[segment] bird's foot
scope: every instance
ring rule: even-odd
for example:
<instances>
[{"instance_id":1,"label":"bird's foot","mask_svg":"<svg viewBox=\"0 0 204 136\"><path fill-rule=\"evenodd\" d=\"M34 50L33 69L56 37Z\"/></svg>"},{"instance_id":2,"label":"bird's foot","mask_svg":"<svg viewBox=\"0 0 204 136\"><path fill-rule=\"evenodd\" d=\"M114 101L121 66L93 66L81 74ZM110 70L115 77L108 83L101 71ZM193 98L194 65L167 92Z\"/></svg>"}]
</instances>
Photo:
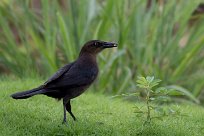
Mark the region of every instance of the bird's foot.
<instances>
[{"instance_id":1,"label":"bird's foot","mask_svg":"<svg viewBox=\"0 0 204 136\"><path fill-rule=\"evenodd\" d=\"M68 125L68 122L64 119L63 118L62 124L67 125Z\"/></svg>"},{"instance_id":2,"label":"bird's foot","mask_svg":"<svg viewBox=\"0 0 204 136\"><path fill-rule=\"evenodd\" d=\"M78 121L77 120L74 116L73 119L74 121Z\"/></svg>"},{"instance_id":3,"label":"bird's foot","mask_svg":"<svg viewBox=\"0 0 204 136\"><path fill-rule=\"evenodd\" d=\"M74 115L70 110L69 112L74 121L77 121L76 117Z\"/></svg>"}]
</instances>

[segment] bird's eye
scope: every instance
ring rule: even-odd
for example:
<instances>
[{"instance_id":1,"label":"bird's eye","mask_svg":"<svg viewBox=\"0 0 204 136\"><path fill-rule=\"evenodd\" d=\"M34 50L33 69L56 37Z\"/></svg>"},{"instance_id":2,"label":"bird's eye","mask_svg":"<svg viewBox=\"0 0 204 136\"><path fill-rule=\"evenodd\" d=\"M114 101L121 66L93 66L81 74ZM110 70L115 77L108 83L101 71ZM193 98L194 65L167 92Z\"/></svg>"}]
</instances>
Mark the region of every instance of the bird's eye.
<instances>
[{"instance_id":1,"label":"bird's eye","mask_svg":"<svg viewBox=\"0 0 204 136\"><path fill-rule=\"evenodd\" d=\"M97 46L98 44L99 43L95 42L94 45Z\"/></svg>"}]
</instances>

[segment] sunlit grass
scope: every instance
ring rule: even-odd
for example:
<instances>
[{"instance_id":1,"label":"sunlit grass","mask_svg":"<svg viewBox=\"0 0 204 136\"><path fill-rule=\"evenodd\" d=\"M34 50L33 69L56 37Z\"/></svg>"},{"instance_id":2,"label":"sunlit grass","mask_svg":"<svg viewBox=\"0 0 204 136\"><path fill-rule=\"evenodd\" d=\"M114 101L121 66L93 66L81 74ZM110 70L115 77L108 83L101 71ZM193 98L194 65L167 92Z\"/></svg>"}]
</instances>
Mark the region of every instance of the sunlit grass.
<instances>
[{"instance_id":1,"label":"sunlit grass","mask_svg":"<svg viewBox=\"0 0 204 136\"><path fill-rule=\"evenodd\" d=\"M130 135L152 135L156 136L165 135L165 136L170 135L178 136L182 135L189 136L202 136L204 132L203 126L204 124L204 112L203 108L193 105L186 105L180 106L181 112L186 114L188 116L172 117L165 118L163 121L153 120L151 126L146 126L142 127L145 118L137 117L134 111L134 104L120 99L113 99L108 96L106 96L96 93L94 93L90 90L72 101L73 112L76 116L78 120L75 123L68 114L68 126L61 124L63 115L62 103L48 97L39 95L25 100L14 100L9 95L15 92L32 88L42 83L42 80L35 79L25 79L21 80L13 78L2 79L0 83L0 135L3 136L13 135L11 136L20 135L93 135L119 135L123 136ZM137 106L142 106L142 103L136 103Z\"/></svg>"}]
</instances>

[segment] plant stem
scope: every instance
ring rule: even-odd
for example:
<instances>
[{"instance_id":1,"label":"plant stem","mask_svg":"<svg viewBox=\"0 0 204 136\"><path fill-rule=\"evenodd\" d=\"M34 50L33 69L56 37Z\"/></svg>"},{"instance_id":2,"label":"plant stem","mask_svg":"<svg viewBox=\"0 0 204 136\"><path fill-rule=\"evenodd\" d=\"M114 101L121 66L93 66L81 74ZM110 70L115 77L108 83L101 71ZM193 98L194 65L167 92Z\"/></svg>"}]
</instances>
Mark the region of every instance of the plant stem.
<instances>
[{"instance_id":1,"label":"plant stem","mask_svg":"<svg viewBox=\"0 0 204 136\"><path fill-rule=\"evenodd\" d=\"M147 91L146 101L147 107L147 122L150 122L151 118L150 117L150 109L149 100L150 94L149 90L145 90Z\"/></svg>"}]
</instances>

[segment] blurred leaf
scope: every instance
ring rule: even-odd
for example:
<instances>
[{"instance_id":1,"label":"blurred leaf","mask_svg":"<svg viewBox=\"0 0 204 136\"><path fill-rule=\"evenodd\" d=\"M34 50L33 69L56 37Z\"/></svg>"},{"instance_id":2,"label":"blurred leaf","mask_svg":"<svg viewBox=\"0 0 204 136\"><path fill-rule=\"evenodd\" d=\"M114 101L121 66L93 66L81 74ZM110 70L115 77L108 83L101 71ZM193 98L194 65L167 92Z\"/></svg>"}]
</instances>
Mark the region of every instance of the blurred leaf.
<instances>
[{"instance_id":1,"label":"blurred leaf","mask_svg":"<svg viewBox=\"0 0 204 136\"><path fill-rule=\"evenodd\" d=\"M150 83L154 80L154 76L150 77L151 76L147 76L146 79L147 82Z\"/></svg>"},{"instance_id":2,"label":"blurred leaf","mask_svg":"<svg viewBox=\"0 0 204 136\"><path fill-rule=\"evenodd\" d=\"M167 86L167 88L176 90L182 93L192 100L193 101L197 103L198 104L201 102L193 96L190 92L191 91L189 91L186 89L180 86L176 85L170 85L172 86Z\"/></svg>"},{"instance_id":3,"label":"blurred leaf","mask_svg":"<svg viewBox=\"0 0 204 136\"><path fill-rule=\"evenodd\" d=\"M167 88L163 87L160 87L156 89L155 92L155 93L162 94L164 95L169 93L169 89L168 91Z\"/></svg>"},{"instance_id":4,"label":"blurred leaf","mask_svg":"<svg viewBox=\"0 0 204 136\"><path fill-rule=\"evenodd\" d=\"M150 100L153 101L156 99L153 97L151 97Z\"/></svg>"},{"instance_id":5,"label":"blurred leaf","mask_svg":"<svg viewBox=\"0 0 204 136\"><path fill-rule=\"evenodd\" d=\"M165 112L164 108L160 107L157 107L153 110L156 110L154 111L160 114L160 115L164 115L165 113Z\"/></svg>"},{"instance_id":6,"label":"blurred leaf","mask_svg":"<svg viewBox=\"0 0 204 136\"><path fill-rule=\"evenodd\" d=\"M155 96L155 100L157 100L159 102L167 102L171 101L171 98L168 96L157 96L156 98Z\"/></svg>"},{"instance_id":7,"label":"blurred leaf","mask_svg":"<svg viewBox=\"0 0 204 136\"><path fill-rule=\"evenodd\" d=\"M168 91L168 95L171 96L179 96L186 95L184 93L173 89L169 89Z\"/></svg>"}]
</instances>

